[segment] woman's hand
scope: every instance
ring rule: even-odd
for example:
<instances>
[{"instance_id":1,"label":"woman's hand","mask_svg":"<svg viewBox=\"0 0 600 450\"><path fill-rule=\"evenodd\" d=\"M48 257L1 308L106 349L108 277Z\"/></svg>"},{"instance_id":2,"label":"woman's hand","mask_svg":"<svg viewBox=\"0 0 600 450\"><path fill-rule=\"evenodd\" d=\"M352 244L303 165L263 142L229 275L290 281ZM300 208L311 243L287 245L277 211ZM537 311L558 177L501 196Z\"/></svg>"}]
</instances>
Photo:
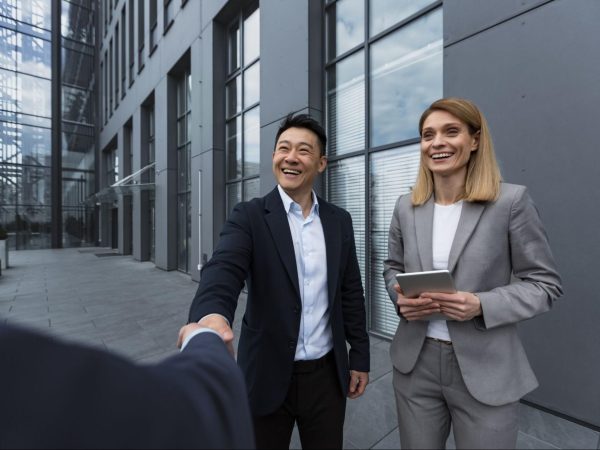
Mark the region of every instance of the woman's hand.
<instances>
[{"instance_id":1,"label":"woman's hand","mask_svg":"<svg viewBox=\"0 0 600 450\"><path fill-rule=\"evenodd\" d=\"M431 297L425 298L421 296L417 298L408 298L403 296L402 291L399 285L397 285L393 288L397 291L397 304L401 315L407 320L409 321L426 319L430 314L441 312L440 305L436 302L433 301Z\"/></svg>"},{"instance_id":2,"label":"woman's hand","mask_svg":"<svg viewBox=\"0 0 600 450\"><path fill-rule=\"evenodd\" d=\"M428 299L434 304L438 304L442 313L451 319L459 321L466 321L482 314L481 302L474 293L460 291L454 294L440 293L422 293L420 297Z\"/></svg>"}]
</instances>

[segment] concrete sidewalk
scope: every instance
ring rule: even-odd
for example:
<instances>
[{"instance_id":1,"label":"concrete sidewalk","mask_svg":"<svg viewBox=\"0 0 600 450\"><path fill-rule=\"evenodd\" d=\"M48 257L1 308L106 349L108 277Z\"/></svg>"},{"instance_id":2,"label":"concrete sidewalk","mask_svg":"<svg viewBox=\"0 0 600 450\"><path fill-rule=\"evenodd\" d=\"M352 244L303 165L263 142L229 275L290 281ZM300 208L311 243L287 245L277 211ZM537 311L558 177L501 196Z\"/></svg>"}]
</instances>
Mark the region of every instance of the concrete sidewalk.
<instances>
[{"instance_id":1,"label":"concrete sidewalk","mask_svg":"<svg viewBox=\"0 0 600 450\"><path fill-rule=\"evenodd\" d=\"M188 309L197 287L188 275L176 271L166 272L156 268L152 262L139 263L129 256L119 256L112 249L98 248L84 249L11 251L10 268L2 271L0 279L0 321L24 325L64 339L103 348L139 362L148 363L158 361L177 352L175 345L179 328L186 322ZM345 448L400 448L392 386L392 369L388 355L389 341L371 337L372 368L369 385L363 398L348 401L345 428ZM599 433L595 431L521 404L518 449L542 448L587 449L600 449ZM246 298L242 294L234 325L234 332L238 335ZM298 436L294 433L291 448L300 448ZM454 448L451 437L447 447Z\"/></svg>"}]
</instances>

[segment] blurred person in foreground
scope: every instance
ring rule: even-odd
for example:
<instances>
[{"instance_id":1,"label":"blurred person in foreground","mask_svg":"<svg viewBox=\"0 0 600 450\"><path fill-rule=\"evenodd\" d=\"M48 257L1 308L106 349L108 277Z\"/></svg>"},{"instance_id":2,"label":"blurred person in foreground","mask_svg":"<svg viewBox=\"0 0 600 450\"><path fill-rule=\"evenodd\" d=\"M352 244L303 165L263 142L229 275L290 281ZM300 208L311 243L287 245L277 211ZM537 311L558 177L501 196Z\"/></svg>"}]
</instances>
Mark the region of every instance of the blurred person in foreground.
<instances>
[{"instance_id":1,"label":"blurred person in foreground","mask_svg":"<svg viewBox=\"0 0 600 450\"><path fill-rule=\"evenodd\" d=\"M107 352L57 340L23 328L0 324L0 448L254 448L254 439L246 391L241 373L219 335L202 324L187 325L180 330L178 346L185 346L180 353L153 365L139 365Z\"/></svg>"},{"instance_id":2,"label":"blurred person in foreground","mask_svg":"<svg viewBox=\"0 0 600 450\"><path fill-rule=\"evenodd\" d=\"M190 309L190 321L211 320L228 342L234 340L231 327L240 293L246 281L248 293L238 350L238 362L245 376L258 448L288 448L295 422L303 448L342 448L346 397L353 399L362 395L368 382L369 348L363 290L357 258L351 217L348 212L325 201L314 193L313 184L326 167L326 135L320 124L307 114L287 115L277 132L272 160L272 169L278 184L267 196L236 204L221 232L220 240L212 257L202 270L200 283Z\"/></svg>"},{"instance_id":3,"label":"blurred person in foreground","mask_svg":"<svg viewBox=\"0 0 600 450\"><path fill-rule=\"evenodd\" d=\"M452 424L456 448L514 448L516 444L519 398L539 386L517 333L517 324L549 310L562 292L560 279L539 214L525 187L502 182L486 120L473 102L457 98L446 98L434 102L422 115L419 123L421 154L420 170L412 193L400 196L395 206L389 232L389 253L384 265L384 277L389 294L397 308L401 319L390 349L393 366L393 379L402 448L444 448ZM446 269L452 274L458 293L425 292L416 298L405 298L395 278L395 274ZM430 314L443 314L443 320L431 320Z\"/></svg>"}]
</instances>

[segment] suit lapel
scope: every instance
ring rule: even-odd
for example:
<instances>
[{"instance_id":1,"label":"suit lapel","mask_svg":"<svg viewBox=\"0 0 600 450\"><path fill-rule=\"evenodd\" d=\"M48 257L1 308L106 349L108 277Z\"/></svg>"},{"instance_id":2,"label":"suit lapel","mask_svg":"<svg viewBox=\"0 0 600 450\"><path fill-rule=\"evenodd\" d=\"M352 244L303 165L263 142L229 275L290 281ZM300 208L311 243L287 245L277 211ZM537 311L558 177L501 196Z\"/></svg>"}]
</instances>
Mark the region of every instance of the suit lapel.
<instances>
[{"instance_id":1,"label":"suit lapel","mask_svg":"<svg viewBox=\"0 0 600 450\"><path fill-rule=\"evenodd\" d=\"M300 293L298 281L298 275L292 237L288 221L281 197L277 188L276 188L265 197L265 219L268 226L282 262L288 274L296 292L298 301L300 301Z\"/></svg>"},{"instance_id":2,"label":"suit lapel","mask_svg":"<svg viewBox=\"0 0 600 450\"><path fill-rule=\"evenodd\" d=\"M336 288L338 280L338 270L341 251L342 237L338 219L333 210L328 203L319 198L319 216L322 224L326 249L327 271L328 295L330 305L332 304L335 297Z\"/></svg>"},{"instance_id":3,"label":"suit lapel","mask_svg":"<svg viewBox=\"0 0 600 450\"><path fill-rule=\"evenodd\" d=\"M428 271L433 269L433 258L432 239L433 223L434 201L432 196L424 205L414 208L414 221L417 244L418 251L421 263L421 270Z\"/></svg>"},{"instance_id":4,"label":"suit lapel","mask_svg":"<svg viewBox=\"0 0 600 450\"><path fill-rule=\"evenodd\" d=\"M448 263L448 270L452 273L460 255L473 232L480 218L482 213L485 208L485 204L481 203L465 202L463 204L461 214L455 236L450 251Z\"/></svg>"}]
</instances>

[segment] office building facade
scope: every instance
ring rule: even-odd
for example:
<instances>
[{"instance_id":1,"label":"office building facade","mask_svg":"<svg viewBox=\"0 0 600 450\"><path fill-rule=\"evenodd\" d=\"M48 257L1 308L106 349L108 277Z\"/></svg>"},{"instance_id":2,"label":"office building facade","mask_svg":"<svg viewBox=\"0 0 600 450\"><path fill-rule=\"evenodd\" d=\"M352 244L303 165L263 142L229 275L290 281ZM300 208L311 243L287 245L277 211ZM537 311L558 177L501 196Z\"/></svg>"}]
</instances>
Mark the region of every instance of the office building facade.
<instances>
[{"instance_id":1,"label":"office building facade","mask_svg":"<svg viewBox=\"0 0 600 450\"><path fill-rule=\"evenodd\" d=\"M95 243L95 220L93 208L84 203L95 191L95 73L95 3L90 0L3 0L0 5L0 223L8 232L9 248L22 249L90 245Z\"/></svg>"},{"instance_id":2,"label":"office building facade","mask_svg":"<svg viewBox=\"0 0 600 450\"><path fill-rule=\"evenodd\" d=\"M595 20L600 17L600 4L593 1L532 0L520 2L465 0L262 0L108 0L95 3L96 27L93 74L96 104L89 116L77 117L76 124L95 123L94 190L80 203L93 225L93 239L141 261L151 260L160 269L181 271L198 281L201 267L210 257L227 214L237 202L268 193L274 186L271 159L277 125L290 112L310 113L327 127L329 166L318 185L320 195L350 211L354 224L358 255L365 288L370 333L391 337L399 320L383 286L382 263L387 251L387 232L395 200L414 183L419 160L418 118L427 105L441 96L457 95L473 99L488 116L505 180L528 185L543 217L568 291L554 311L520 327L541 386L525 400L590 426L599 426L600 395L593 379L599 368L592 343L599 335L589 318L599 311L590 287L578 282L600 256L600 248L584 244L584 236L594 236L599 213L591 212L592 221L572 221L582 204L571 200L577 197L591 203L597 190L590 169L600 157L590 150L594 126L589 123L596 103L600 62L592 57L600 41ZM566 379L574 380L567 395L561 385ZM576 309L567 306L571 297L581 298ZM86 173L90 165L68 168ZM593 367L573 374L570 367ZM578 176L565 176L565 169Z\"/></svg>"}]
</instances>

